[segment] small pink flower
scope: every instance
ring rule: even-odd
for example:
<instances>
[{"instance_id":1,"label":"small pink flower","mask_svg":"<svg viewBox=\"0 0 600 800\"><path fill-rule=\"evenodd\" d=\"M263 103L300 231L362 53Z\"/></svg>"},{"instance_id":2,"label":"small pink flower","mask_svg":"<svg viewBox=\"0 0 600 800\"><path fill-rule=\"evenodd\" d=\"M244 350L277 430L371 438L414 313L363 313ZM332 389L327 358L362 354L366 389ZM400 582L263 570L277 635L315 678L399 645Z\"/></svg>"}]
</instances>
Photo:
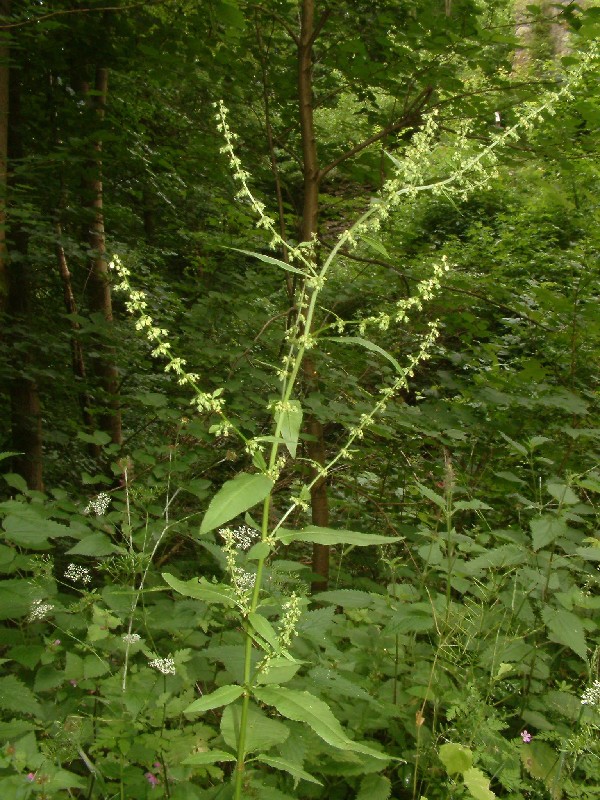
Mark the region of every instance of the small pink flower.
<instances>
[{"instance_id":1,"label":"small pink flower","mask_svg":"<svg viewBox=\"0 0 600 800\"><path fill-rule=\"evenodd\" d=\"M153 763L153 766L155 769L159 769L163 767L162 766L161 762L157 762L159 761Z\"/></svg>"},{"instance_id":2,"label":"small pink flower","mask_svg":"<svg viewBox=\"0 0 600 800\"><path fill-rule=\"evenodd\" d=\"M532 734L530 734L527 730L523 730L520 735L524 743L530 743L532 740Z\"/></svg>"},{"instance_id":3,"label":"small pink flower","mask_svg":"<svg viewBox=\"0 0 600 800\"><path fill-rule=\"evenodd\" d=\"M57 647L61 644L61 640L59 639L57 639L52 642L52 646Z\"/></svg>"},{"instance_id":4,"label":"small pink flower","mask_svg":"<svg viewBox=\"0 0 600 800\"><path fill-rule=\"evenodd\" d=\"M35 780L35 773L31 772L27 774L26 779L27 780L31 782Z\"/></svg>"},{"instance_id":5,"label":"small pink flower","mask_svg":"<svg viewBox=\"0 0 600 800\"><path fill-rule=\"evenodd\" d=\"M78 686L77 685L77 681L74 679L72 679L68 682L74 687Z\"/></svg>"},{"instance_id":6,"label":"small pink flower","mask_svg":"<svg viewBox=\"0 0 600 800\"><path fill-rule=\"evenodd\" d=\"M158 778L152 773L151 772L147 772L144 776L150 785L154 788L159 782Z\"/></svg>"}]
</instances>

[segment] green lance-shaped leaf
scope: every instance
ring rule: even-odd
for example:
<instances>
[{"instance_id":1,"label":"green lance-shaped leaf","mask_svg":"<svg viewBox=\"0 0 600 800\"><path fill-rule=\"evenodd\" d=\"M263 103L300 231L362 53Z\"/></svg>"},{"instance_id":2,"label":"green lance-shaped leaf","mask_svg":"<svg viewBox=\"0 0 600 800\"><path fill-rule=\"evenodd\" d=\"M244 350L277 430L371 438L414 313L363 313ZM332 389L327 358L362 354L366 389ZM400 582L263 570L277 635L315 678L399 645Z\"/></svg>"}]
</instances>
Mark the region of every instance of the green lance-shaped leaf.
<instances>
[{"instance_id":1,"label":"green lance-shaped leaf","mask_svg":"<svg viewBox=\"0 0 600 800\"><path fill-rule=\"evenodd\" d=\"M99 557L117 553L125 553L124 548L116 546L105 533L97 532L85 536L80 542L66 552L69 555L82 555Z\"/></svg>"},{"instance_id":2,"label":"green lance-shaped leaf","mask_svg":"<svg viewBox=\"0 0 600 800\"><path fill-rule=\"evenodd\" d=\"M402 372L402 368L398 361L388 352L375 343L361 337L319 337L324 340L360 346L370 351L381 355L393 365L397 372Z\"/></svg>"},{"instance_id":3,"label":"green lance-shaped leaf","mask_svg":"<svg viewBox=\"0 0 600 800\"><path fill-rule=\"evenodd\" d=\"M287 772L297 780L301 779L314 784L323 785L320 781L297 765L283 758L260 755L255 760L259 762L279 770Z\"/></svg>"},{"instance_id":4,"label":"green lance-shaped leaf","mask_svg":"<svg viewBox=\"0 0 600 800\"><path fill-rule=\"evenodd\" d=\"M471 750L461 744L455 743L446 743L441 746L439 750L439 757L446 769L448 775L453 775L457 773L463 773L471 768L473 760L473 754Z\"/></svg>"},{"instance_id":5,"label":"green lance-shaped leaf","mask_svg":"<svg viewBox=\"0 0 600 800\"><path fill-rule=\"evenodd\" d=\"M417 481L416 485L421 495L432 501L434 503L441 509L446 509L446 502L444 498L427 487Z\"/></svg>"},{"instance_id":6,"label":"green lance-shaped leaf","mask_svg":"<svg viewBox=\"0 0 600 800\"><path fill-rule=\"evenodd\" d=\"M254 474L242 473L232 480L225 483L219 491L213 498L206 512L200 528L200 535L204 534L222 525L256 505L267 497L273 486L273 481L265 475L258 473Z\"/></svg>"},{"instance_id":7,"label":"green lance-shaped leaf","mask_svg":"<svg viewBox=\"0 0 600 800\"><path fill-rule=\"evenodd\" d=\"M243 694L244 688L238 685L228 685L219 688L212 693L196 700L184 710L183 714L191 714L202 713L209 710L231 704Z\"/></svg>"},{"instance_id":8,"label":"green lance-shaped leaf","mask_svg":"<svg viewBox=\"0 0 600 800\"><path fill-rule=\"evenodd\" d=\"M280 652L280 646L276 632L270 622L263 616L255 612L250 612L248 615L248 619L254 631L260 635L276 652Z\"/></svg>"},{"instance_id":9,"label":"green lance-shaped leaf","mask_svg":"<svg viewBox=\"0 0 600 800\"><path fill-rule=\"evenodd\" d=\"M332 529L315 526L309 526L300 531L294 531L280 528L275 537L283 543L287 544L293 541L307 542L328 545L346 544L356 546L385 545L399 541L403 537L390 537L353 531Z\"/></svg>"},{"instance_id":10,"label":"green lance-shaped leaf","mask_svg":"<svg viewBox=\"0 0 600 800\"><path fill-rule=\"evenodd\" d=\"M227 247L226 249L232 250L258 259L263 262L277 266L289 272L299 274L306 278L306 274L301 270L276 258L253 251L249 251L244 249Z\"/></svg>"},{"instance_id":11,"label":"green lance-shaped leaf","mask_svg":"<svg viewBox=\"0 0 600 800\"><path fill-rule=\"evenodd\" d=\"M481 770L472 767L465 771L463 775L464 783L472 797L476 800L494 800L497 796L489 789L490 780Z\"/></svg>"},{"instance_id":12,"label":"green lance-shaped leaf","mask_svg":"<svg viewBox=\"0 0 600 800\"><path fill-rule=\"evenodd\" d=\"M387 259L389 259L390 255L382 243L378 240L372 237L361 234L360 240L370 247L370 248Z\"/></svg>"},{"instance_id":13,"label":"green lance-shaped leaf","mask_svg":"<svg viewBox=\"0 0 600 800\"><path fill-rule=\"evenodd\" d=\"M230 761L236 761L236 756L222 750L212 750L204 752L196 753L189 756L181 762L185 765L199 766L208 765L219 762Z\"/></svg>"},{"instance_id":14,"label":"green lance-shaped leaf","mask_svg":"<svg viewBox=\"0 0 600 800\"><path fill-rule=\"evenodd\" d=\"M274 706L281 715L289 719L307 724L319 737L332 746L341 750L346 750L364 754L379 759L388 760L389 756L365 745L355 742L348 737L328 705L318 698L306 691L302 692L281 687L267 687L253 690L256 699L268 705Z\"/></svg>"},{"instance_id":15,"label":"green lance-shaped leaf","mask_svg":"<svg viewBox=\"0 0 600 800\"><path fill-rule=\"evenodd\" d=\"M258 705L250 700L246 721L245 753L268 751L271 747L282 744L289 738L290 730L285 723L267 716ZM220 730L225 744L234 750L238 749L241 721L242 703L234 703L225 708L222 716Z\"/></svg>"},{"instance_id":16,"label":"green lance-shaped leaf","mask_svg":"<svg viewBox=\"0 0 600 800\"><path fill-rule=\"evenodd\" d=\"M179 593L187 597L201 600L209 604L221 604L233 607L235 603L232 590L228 587L220 584L214 585L209 583L205 578L182 581L167 573L162 573L162 577L169 586Z\"/></svg>"},{"instance_id":17,"label":"green lance-shaped leaf","mask_svg":"<svg viewBox=\"0 0 600 800\"><path fill-rule=\"evenodd\" d=\"M295 400L288 400L285 410L275 412L275 418L276 424L281 420L281 435L292 458L296 457L297 446L302 423L303 414L302 407L299 401Z\"/></svg>"}]
</instances>

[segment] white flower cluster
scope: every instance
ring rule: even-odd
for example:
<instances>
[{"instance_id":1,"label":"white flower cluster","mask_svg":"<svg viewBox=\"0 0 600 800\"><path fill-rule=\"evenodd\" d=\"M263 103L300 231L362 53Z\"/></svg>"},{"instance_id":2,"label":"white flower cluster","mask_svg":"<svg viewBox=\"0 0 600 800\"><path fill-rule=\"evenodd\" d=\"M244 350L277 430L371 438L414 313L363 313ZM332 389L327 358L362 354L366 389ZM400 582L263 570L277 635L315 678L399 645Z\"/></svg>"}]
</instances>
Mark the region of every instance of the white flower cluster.
<instances>
[{"instance_id":1,"label":"white flower cluster","mask_svg":"<svg viewBox=\"0 0 600 800\"><path fill-rule=\"evenodd\" d=\"M39 621L45 618L54 608L53 604L44 603L42 599L37 599L33 601L28 619L29 622Z\"/></svg>"},{"instance_id":2,"label":"white flower cluster","mask_svg":"<svg viewBox=\"0 0 600 800\"><path fill-rule=\"evenodd\" d=\"M89 570L84 567L70 563L67 568L64 574L64 577L76 583L80 582L85 585L89 584L91 581L91 576Z\"/></svg>"},{"instance_id":3,"label":"white flower cluster","mask_svg":"<svg viewBox=\"0 0 600 800\"><path fill-rule=\"evenodd\" d=\"M259 532L255 529L245 525L244 525L232 530L232 536L234 541L238 548L245 551L249 549L252 545L260 536Z\"/></svg>"},{"instance_id":4,"label":"white flower cluster","mask_svg":"<svg viewBox=\"0 0 600 800\"><path fill-rule=\"evenodd\" d=\"M237 567L233 570L233 574L232 576L235 587L236 593L241 597L245 596L248 593L254 588L255 580L256 576L252 573L245 571L242 567Z\"/></svg>"},{"instance_id":5,"label":"white flower cluster","mask_svg":"<svg viewBox=\"0 0 600 800\"><path fill-rule=\"evenodd\" d=\"M89 502L83 513L87 515L93 512L98 516L101 516L105 514L110 504L111 500L110 496L105 493L100 493L97 497L89 501Z\"/></svg>"},{"instance_id":6,"label":"white flower cluster","mask_svg":"<svg viewBox=\"0 0 600 800\"><path fill-rule=\"evenodd\" d=\"M127 633L122 636L122 640L127 644L132 644L137 643L141 639L140 635L136 633ZM151 665L152 667L152 662Z\"/></svg>"},{"instance_id":7,"label":"white flower cluster","mask_svg":"<svg viewBox=\"0 0 600 800\"><path fill-rule=\"evenodd\" d=\"M166 675L170 674L174 675L176 671L173 658L169 657L170 658L158 658L154 659L148 663L148 666L157 670L162 673Z\"/></svg>"},{"instance_id":8,"label":"white flower cluster","mask_svg":"<svg viewBox=\"0 0 600 800\"><path fill-rule=\"evenodd\" d=\"M581 698L581 705L600 706L600 680L595 680L594 683L585 690Z\"/></svg>"}]
</instances>

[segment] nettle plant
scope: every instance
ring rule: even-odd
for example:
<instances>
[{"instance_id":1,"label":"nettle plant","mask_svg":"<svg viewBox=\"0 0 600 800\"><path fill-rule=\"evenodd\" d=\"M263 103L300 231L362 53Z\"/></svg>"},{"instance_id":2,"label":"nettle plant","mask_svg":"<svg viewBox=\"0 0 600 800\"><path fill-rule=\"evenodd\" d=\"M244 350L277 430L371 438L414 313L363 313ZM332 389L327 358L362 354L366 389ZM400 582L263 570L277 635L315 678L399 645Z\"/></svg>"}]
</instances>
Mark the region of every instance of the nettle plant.
<instances>
[{"instance_id":1,"label":"nettle plant","mask_svg":"<svg viewBox=\"0 0 600 800\"><path fill-rule=\"evenodd\" d=\"M210 501L197 532L189 520L171 520L173 494L168 483L161 516L147 518L123 467L124 496L109 509L106 497L96 498L86 515L58 493L50 504L34 492L3 504L6 538L21 551L4 545L5 572L31 573L34 580L5 581L3 588L18 593L7 618L22 618L8 658L36 672L32 687L12 675L1 679L3 709L33 715L36 721L13 719L3 731L10 743L2 754L2 788L14 798L37 796L119 797L242 798L328 797L389 798L393 782L406 796L419 797L424 764L429 770L428 797L469 794L477 800L491 799L490 776L474 765L474 752L486 768L493 767L475 747L475 732L460 710L460 693L445 727L424 717L435 681L445 682L436 664L452 672L451 653L468 652L474 629L503 631L505 610L485 607L485 598L460 612L452 602L460 539L453 522L455 511L482 510L476 505L456 507L449 484L444 498L422 487L423 496L441 507L446 524L445 570L429 556L424 566L442 574L443 590L425 601L393 582L386 595L340 589L316 595L323 608L310 609L306 593L306 565L286 558L288 545L394 546L402 537L306 526L300 530L285 527L309 506L311 488L341 462L352 460L362 438L433 350L438 324L431 321L416 350L403 364L364 335L403 323L440 289L448 265L443 259L417 287L413 296L378 314L318 326L319 299L342 251L374 237L388 218L424 191L467 196L493 179L498 149L541 122L588 68L585 59L557 92L524 111L517 125L498 134L488 146L474 151L466 124L452 149L442 140L435 114L416 133L378 200L323 253L315 241L295 245L282 239L262 203L253 194L236 152L223 103L216 112L240 195L256 211L259 226L270 233L272 248L285 247L289 260L242 250L298 277L295 314L286 336L286 351L279 366L280 396L270 406L272 434L248 439L228 414L223 390L203 392L201 378L171 352L167 331L154 324L142 293L132 287L128 269L116 255L111 264L136 325L182 386L192 390L194 410L213 419L212 434L238 438L254 468L225 483ZM380 389L371 409L349 426L345 442L326 464L312 464L313 478L290 490L285 509L274 519L273 490L282 473L297 456L302 427L301 378L305 355L333 334L340 341L378 353L394 366L396 376ZM183 580L152 562L175 524L202 543L221 566L224 578ZM503 720L495 717L493 693L476 699L472 705L488 714L486 733L498 748ZM64 563L22 551L50 549L49 538L77 538ZM79 560L94 557L105 575L102 583ZM461 736L467 744L437 748L442 736ZM541 547L554 539L541 524L535 533ZM499 681L507 664L496 661L497 646L490 658ZM502 785L521 787L509 770ZM355 738L367 732L376 734L368 745ZM593 683L586 705L598 704ZM432 630L426 645L415 634ZM568 616L553 620L562 632ZM477 582L477 571L461 579ZM405 756L414 760L407 774ZM533 663L530 680L539 679ZM403 701L411 713L398 712Z\"/></svg>"}]
</instances>

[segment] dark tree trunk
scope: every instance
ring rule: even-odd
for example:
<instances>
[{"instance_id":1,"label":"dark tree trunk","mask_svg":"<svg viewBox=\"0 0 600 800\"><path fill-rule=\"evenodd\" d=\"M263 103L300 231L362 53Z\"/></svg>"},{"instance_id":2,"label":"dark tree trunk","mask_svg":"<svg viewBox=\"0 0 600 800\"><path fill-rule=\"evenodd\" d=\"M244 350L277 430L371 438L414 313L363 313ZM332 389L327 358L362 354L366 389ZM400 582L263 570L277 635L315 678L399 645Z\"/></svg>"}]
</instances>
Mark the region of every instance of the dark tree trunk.
<instances>
[{"instance_id":1,"label":"dark tree trunk","mask_svg":"<svg viewBox=\"0 0 600 800\"><path fill-rule=\"evenodd\" d=\"M314 0L303 0L301 8L301 28L298 46L298 92L303 164L303 201L301 225L301 241L311 241L316 237L318 226L318 214L319 172L314 120L312 76L313 48L315 35ZM325 464L325 447L322 423L315 417L310 415L306 420L306 431L310 437L307 442L307 455L315 465L310 469L313 480L319 473L319 468ZM329 527L329 511L326 479L318 478L311 491L311 514L313 524L322 527ZM329 570L329 546L314 544L313 549L312 569L319 577L312 585L313 593L327 589ZM304 358L303 371L307 391L315 390L317 379L315 365L311 358Z\"/></svg>"},{"instance_id":2,"label":"dark tree trunk","mask_svg":"<svg viewBox=\"0 0 600 800\"><path fill-rule=\"evenodd\" d=\"M89 276L87 284L88 300L90 312L101 314L108 326L112 326L113 319L110 280L106 252L103 205L102 161L102 141L99 136L94 146L94 156L88 171L90 177L86 181L86 193L89 198L91 217L88 233L88 241L90 248ZM121 445L122 441L121 418L118 385L118 373L115 363L114 347L101 339L97 345L98 356L89 364L102 395L99 399L98 427L110 435L112 443ZM95 95L91 102L97 116L98 123L103 121L106 103L108 84L108 69L97 68L95 79Z\"/></svg>"}]
</instances>

